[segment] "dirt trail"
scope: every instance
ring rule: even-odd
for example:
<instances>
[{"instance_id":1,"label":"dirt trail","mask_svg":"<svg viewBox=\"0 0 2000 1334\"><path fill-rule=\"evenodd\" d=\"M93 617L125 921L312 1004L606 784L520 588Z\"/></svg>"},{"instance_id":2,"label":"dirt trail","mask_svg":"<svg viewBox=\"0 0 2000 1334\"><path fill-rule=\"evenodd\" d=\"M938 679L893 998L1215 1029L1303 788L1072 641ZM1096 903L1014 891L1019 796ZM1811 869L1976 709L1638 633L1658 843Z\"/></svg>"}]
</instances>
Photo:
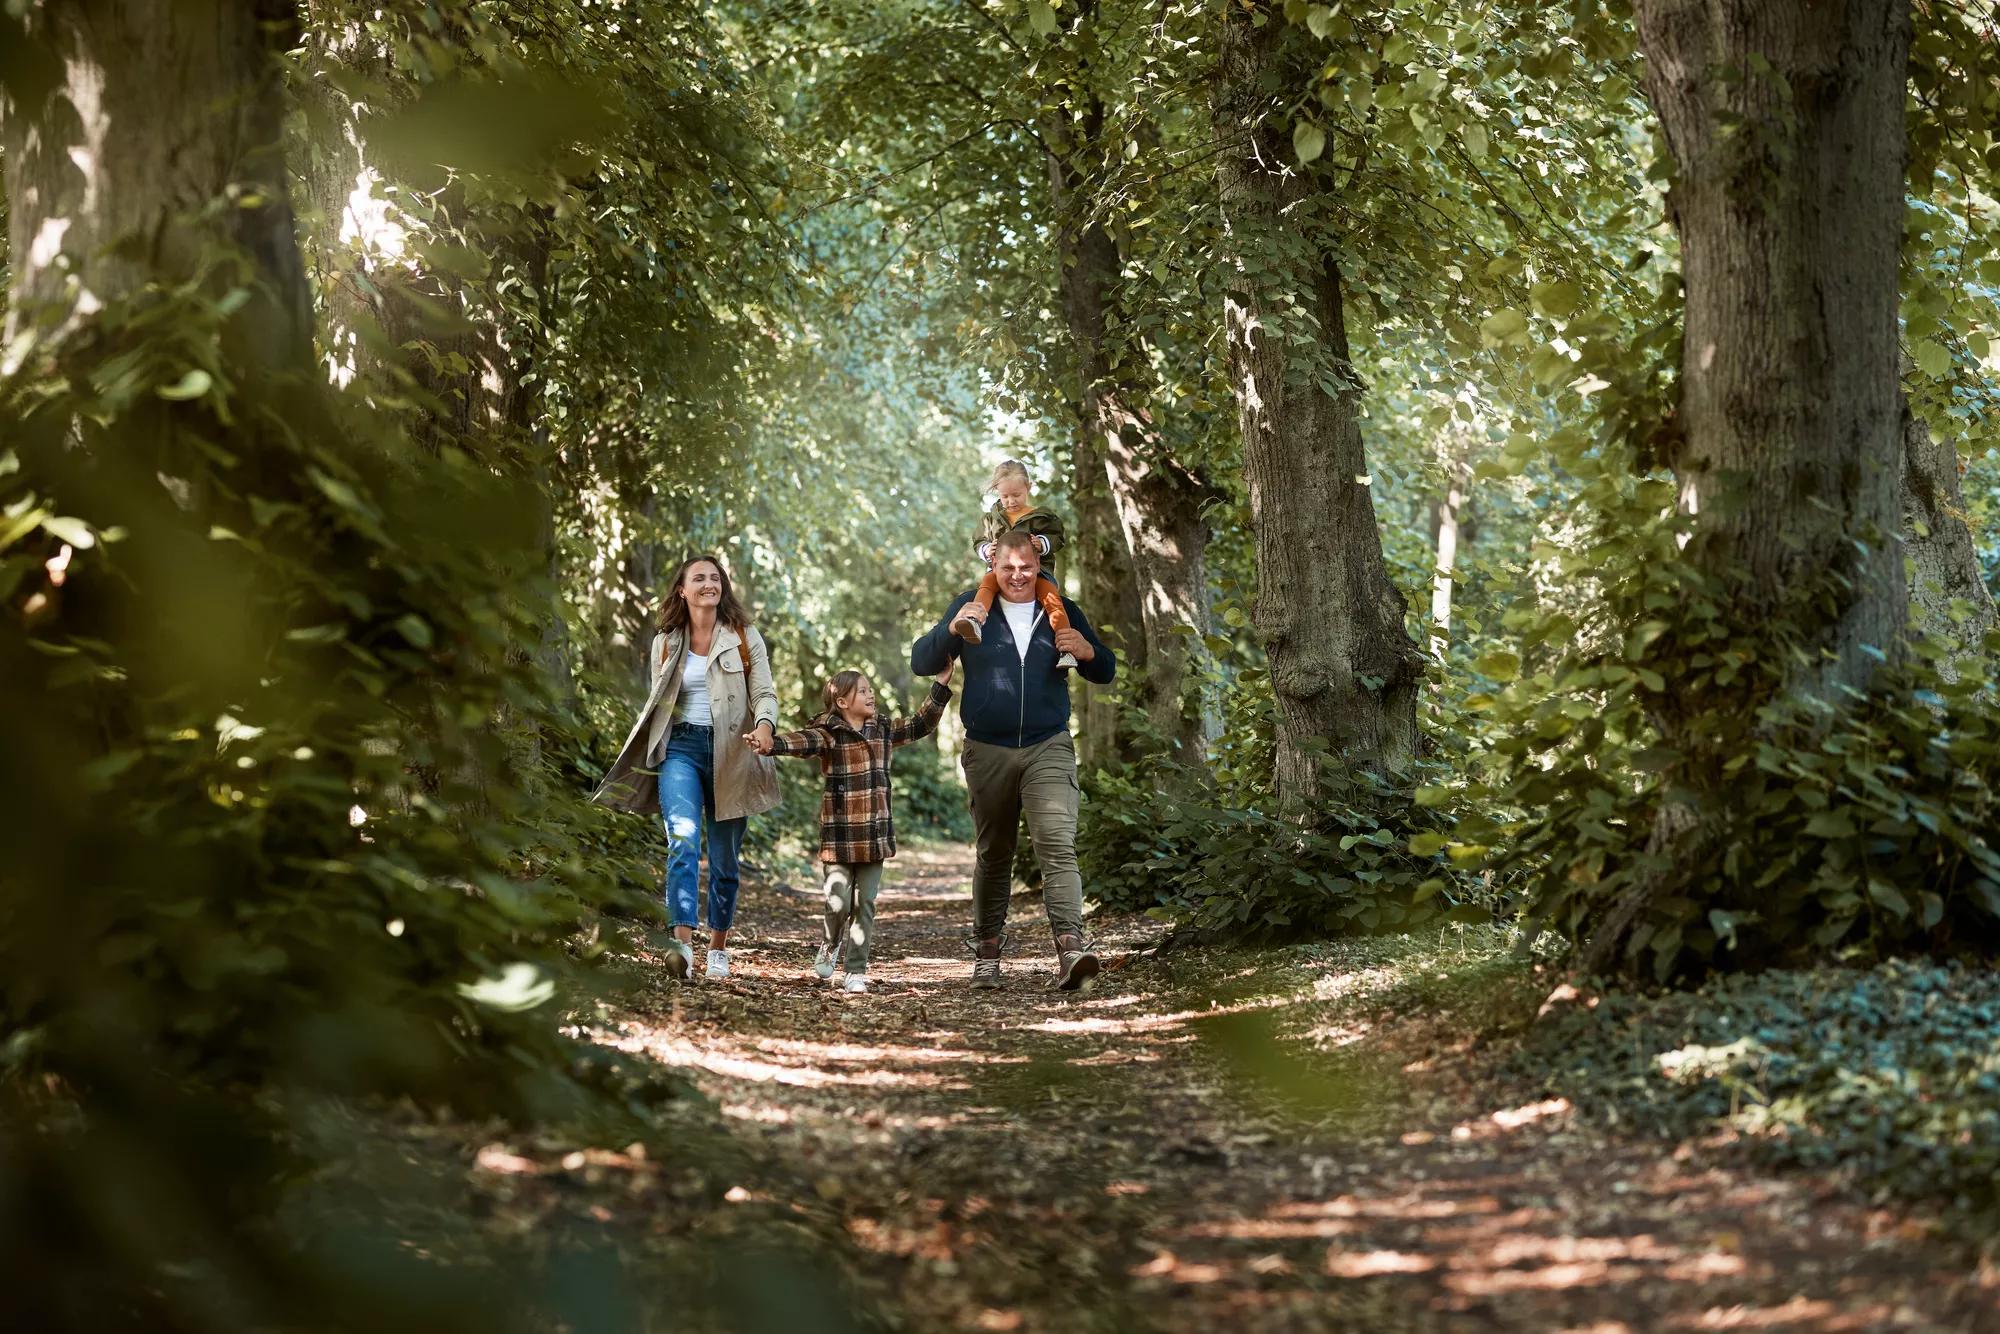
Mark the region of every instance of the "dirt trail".
<instances>
[{"instance_id":1,"label":"dirt trail","mask_svg":"<svg viewBox=\"0 0 2000 1334\"><path fill-rule=\"evenodd\" d=\"M1389 1048L1365 1087L1313 1088L1314 1049L1377 1041L1365 1028L1315 1029L1314 1005L1347 984L1297 951L1145 959L1110 973L1085 997L1057 994L1040 910L1017 898L1004 990L969 990L965 855L930 849L898 858L882 896L872 994L847 997L808 973L817 897L806 889L747 888L734 980L675 987L657 975L603 1039L676 1067L708 1093L764 1171L804 1185L822 1230L838 1236L864 1308L905 1329L1303 1330L2000 1329L1995 1287L1972 1276L1964 1256L1909 1219L1816 1196L1812 1182L1719 1169L1650 1141L1617 1141L1574 1125L1563 1107L1482 1106L1467 1086L1430 1078L1406 1046ZM755 1184L722 1192L716 1213L786 1207ZM1258 1063L1296 1066L1306 1092L1273 1098ZM1158 929L1141 919L1104 932L1108 955L1137 946Z\"/></svg>"}]
</instances>

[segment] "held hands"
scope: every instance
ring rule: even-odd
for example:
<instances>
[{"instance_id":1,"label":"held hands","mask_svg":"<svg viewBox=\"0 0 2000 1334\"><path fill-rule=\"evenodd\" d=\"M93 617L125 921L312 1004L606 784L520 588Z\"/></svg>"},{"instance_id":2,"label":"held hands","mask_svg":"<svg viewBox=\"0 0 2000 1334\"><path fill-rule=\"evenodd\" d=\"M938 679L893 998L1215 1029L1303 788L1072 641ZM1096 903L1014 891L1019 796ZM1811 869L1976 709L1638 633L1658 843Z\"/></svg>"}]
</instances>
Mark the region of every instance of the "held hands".
<instances>
[{"instance_id":1,"label":"held hands","mask_svg":"<svg viewBox=\"0 0 2000 1334\"><path fill-rule=\"evenodd\" d=\"M770 756L774 750L774 731L770 723L760 722L752 732L744 734L742 739L749 748L761 756Z\"/></svg>"},{"instance_id":2,"label":"held hands","mask_svg":"<svg viewBox=\"0 0 2000 1334\"><path fill-rule=\"evenodd\" d=\"M1080 662L1089 662L1095 659L1095 650L1088 639L1079 631L1072 627L1055 632L1054 641L1058 651L1071 654Z\"/></svg>"}]
</instances>

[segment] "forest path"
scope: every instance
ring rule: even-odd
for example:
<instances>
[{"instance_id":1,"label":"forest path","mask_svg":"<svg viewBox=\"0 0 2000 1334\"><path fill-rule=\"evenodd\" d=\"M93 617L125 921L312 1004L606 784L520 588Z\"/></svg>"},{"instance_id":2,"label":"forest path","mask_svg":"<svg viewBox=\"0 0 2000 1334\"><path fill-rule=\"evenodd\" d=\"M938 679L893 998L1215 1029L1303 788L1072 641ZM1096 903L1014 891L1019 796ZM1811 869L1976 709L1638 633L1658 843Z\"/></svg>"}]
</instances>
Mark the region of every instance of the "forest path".
<instances>
[{"instance_id":1,"label":"forest path","mask_svg":"<svg viewBox=\"0 0 2000 1334\"><path fill-rule=\"evenodd\" d=\"M733 979L675 986L658 969L600 1039L675 1067L712 1096L755 1165L747 1186L710 1182L710 1223L683 1218L674 1230L736 1236L723 1214L811 1215L855 1277L857 1302L907 1329L1304 1330L1997 1329L1994 1288L1971 1279L1963 1257L1915 1222L1823 1197L1809 1180L1726 1171L1652 1140L1623 1140L1577 1126L1563 1107L1496 1107L1446 1075L1458 1036L1414 1013L1323 1022L1356 975L1323 968L1309 950L1209 952L1130 961L1082 997L1057 994L1040 906L1017 897L1004 989L974 993L962 937L969 919L968 855L936 848L908 850L893 864L881 899L871 994L845 996L806 967L818 932L815 891L746 885ZM1131 918L1099 937L1109 960L1141 944L1158 926Z\"/></svg>"}]
</instances>

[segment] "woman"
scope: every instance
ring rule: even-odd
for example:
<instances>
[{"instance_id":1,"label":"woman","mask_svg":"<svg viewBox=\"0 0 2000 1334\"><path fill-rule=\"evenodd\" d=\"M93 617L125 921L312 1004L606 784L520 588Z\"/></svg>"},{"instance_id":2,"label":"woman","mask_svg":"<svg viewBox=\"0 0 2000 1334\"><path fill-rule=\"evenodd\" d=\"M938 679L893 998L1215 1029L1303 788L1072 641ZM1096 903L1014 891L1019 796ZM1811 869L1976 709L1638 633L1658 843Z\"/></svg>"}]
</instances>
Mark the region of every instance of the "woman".
<instances>
[{"instance_id":1,"label":"woman","mask_svg":"<svg viewBox=\"0 0 2000 1334\"><path fill-rule=\"evenodd\" d=\"M708 860L708 923L711 935L704 973L711 979L729 976L728 936L734 917L739 879L739 854L748 816L772 809L779 801L774 762L744 745L747 724L755 720L751 736L767 746L774 736L777 704L765 643L734 596L728 576L715 556L688 558L676 572L649 652L650 686L646 704L593 800L619 809L663 815L670 841L664 890L674 935L666 964L672 977L686 979L693 966L692 940L698 916L697 868L705 829Z\"/></svg>"}]
</instances>

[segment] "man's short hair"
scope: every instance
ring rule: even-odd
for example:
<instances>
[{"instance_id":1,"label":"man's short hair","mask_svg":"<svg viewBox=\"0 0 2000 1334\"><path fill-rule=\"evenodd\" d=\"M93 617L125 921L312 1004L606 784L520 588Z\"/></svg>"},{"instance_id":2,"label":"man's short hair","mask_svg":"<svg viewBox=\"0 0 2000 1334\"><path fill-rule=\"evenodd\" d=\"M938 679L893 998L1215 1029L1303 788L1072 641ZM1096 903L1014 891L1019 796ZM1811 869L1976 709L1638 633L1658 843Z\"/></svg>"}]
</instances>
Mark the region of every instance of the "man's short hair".
<instances>
[{"instance_id":1,"label":"man's short hair","mask_svg":"<svg viewBox=\"0 0 2000 1334\"><path fill-rule=\"evenodd\" d=\"M994 540L992 556L993 562L997 564L1003 551L1019 548L1031 554L1039 566L1040 560L1040 548L1034 535L1023 529L1016 528L1005 531Z\"/></svg>"}]
</instances>

